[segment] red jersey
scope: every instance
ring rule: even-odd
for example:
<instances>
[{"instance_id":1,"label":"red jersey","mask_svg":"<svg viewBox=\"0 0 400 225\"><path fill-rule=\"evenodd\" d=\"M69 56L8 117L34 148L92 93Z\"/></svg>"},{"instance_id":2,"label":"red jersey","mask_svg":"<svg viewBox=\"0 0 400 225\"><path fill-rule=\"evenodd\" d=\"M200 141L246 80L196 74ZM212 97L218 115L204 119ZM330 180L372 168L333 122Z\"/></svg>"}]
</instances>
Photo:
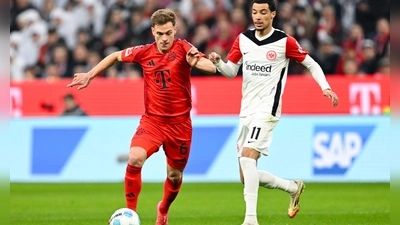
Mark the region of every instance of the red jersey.
<instances>
[{"instance_id":1,"label":"red jersey","mask_svg":"<svg viewBox=\"0 0 400 225\"><path fill-rule=\"evenodd\" d=\"M151 44L137 46L125 49L122 53L122 62L132 62L140 64L143 69L144 85L144 95L145 113L150 116L161 122L176 123L181 122L189 117L192 106L191 93L191 86L190 79L191 67L186 60L186 54L192 46L187 40L176 39L172 45L171 49L166 53L159 53L155 42ZM201 53L202 58L206 56Z\"/></svg>"}]
</instances>

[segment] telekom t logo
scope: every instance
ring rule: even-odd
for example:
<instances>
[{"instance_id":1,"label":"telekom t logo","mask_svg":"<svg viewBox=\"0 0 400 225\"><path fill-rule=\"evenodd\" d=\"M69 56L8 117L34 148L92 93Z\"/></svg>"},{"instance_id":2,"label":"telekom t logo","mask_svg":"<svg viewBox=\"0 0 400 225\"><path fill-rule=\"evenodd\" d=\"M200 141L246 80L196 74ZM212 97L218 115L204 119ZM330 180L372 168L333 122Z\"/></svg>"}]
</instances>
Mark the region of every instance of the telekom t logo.
<instances>
[{"instance_id":1,"label":"telekom t logo","mask_svg":"<svg viewBox=\"0 0 400 225\"><path fill-rule=\"evenodd\" d=\"M22 92L21 88L17 87L10 87L10 116L13 117L21 117L22 115Z\"/></svg>"},{"instance_id":2,"label":"telekom t logo","mask_svg":"<svg viewBox=\"0 0 400 225\"><path fill-rule=\"evenodd\" d=\"M380 107L381 99L381 87L379 83L351 83L349 87L349 91L350 113L353 114L381 114L381 105Z\"/></svg>"}]
</instances>

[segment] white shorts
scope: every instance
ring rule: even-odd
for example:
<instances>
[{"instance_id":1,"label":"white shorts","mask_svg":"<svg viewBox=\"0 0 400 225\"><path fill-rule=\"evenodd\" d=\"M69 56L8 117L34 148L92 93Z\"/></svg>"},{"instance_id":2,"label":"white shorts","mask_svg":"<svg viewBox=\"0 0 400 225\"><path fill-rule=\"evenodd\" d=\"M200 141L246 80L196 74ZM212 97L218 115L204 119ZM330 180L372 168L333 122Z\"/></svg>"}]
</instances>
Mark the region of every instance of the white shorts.
<instances>
[{"instance_id":1,"label":"white shorts","mask_svg":"<svg viewBox=\"0 0 400 225\"><path fill-rule=\"evenodd\" d=\"M267 156L269 147L272 141L272 132L280 119L269 114L259 113L260 114L255 114L245 117L241 117L239 123L239 127L237 144L238 152L238 157L241 157L243 147L251 148Z\"/></svg>"}]
</instances>

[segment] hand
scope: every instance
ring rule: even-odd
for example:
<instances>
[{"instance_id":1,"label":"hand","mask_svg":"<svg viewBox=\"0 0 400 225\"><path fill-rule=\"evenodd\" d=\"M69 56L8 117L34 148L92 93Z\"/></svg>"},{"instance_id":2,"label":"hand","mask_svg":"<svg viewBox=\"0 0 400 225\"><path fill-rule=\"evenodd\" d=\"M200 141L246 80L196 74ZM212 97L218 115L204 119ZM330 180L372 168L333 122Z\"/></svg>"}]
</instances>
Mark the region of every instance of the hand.
<instances>
[{"instance_id":1,"label":"hand","mask_svg":"<svg viewBox=\"0 0 400 225\"><path fill-rule=\"evenodd\" d=\"M196 65L200 58L200 55L198 49L196 47L192 47L187 53L186 55L186 59L190 66L193 67Z\"/></svg>"},{"instance_id":2,"label":"hand","mask_svg":"<svg viewBox=\"0 0 400 225\"><path fill-rule=\"evenodd\" d=\"M324 88L323 93L324 96L332 99L332 106L335 107L338 105L338 100L339 102L338 96L330 89L325 89Z\"/></svg>"},{"instance_id":3,"label":"hand","mask_svg":"<svg viewBox=\"0 0 400 225\"><path fill-rule=\"evenodd\" d=\"M87 87L91 81L92 79L89 75L88 73L77 73L73 75L75 76L74 77L72 83L68 84L67 87L73 87L77 85L82 85L77 87L79 88L76 89L80 90Z\"/></svg>"},{"instance_id":4,"label":"hand","mask_svg":"<svg viewBox=\"0 0 400 225\"><path fill-rule=\"evenodd\" d=\"M221 58L221 56L214 52L212 52L208 55L208 58L213 64L217 64Z\"/></svg>"}]
</instances>

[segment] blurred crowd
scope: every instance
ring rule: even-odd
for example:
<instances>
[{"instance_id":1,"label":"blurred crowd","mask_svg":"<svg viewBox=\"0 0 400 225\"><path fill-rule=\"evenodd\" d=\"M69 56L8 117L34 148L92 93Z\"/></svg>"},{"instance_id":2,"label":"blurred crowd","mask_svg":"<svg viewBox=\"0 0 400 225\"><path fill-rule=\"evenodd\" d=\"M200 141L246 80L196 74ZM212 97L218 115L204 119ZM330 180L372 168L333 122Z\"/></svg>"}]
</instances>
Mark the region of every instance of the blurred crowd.
<instances>
[{"instance_id":1,"label":"blurred crowd","mask_svg":"<svg viewBox=\"0 0 400 225\"><path fill-rule=\"evenodd\" d=\"M159 8L169 8L176 11L178 31L175 37L186 39L206 54L215 51L221 54L224 59L238 34L252 27L250 0L87 0L10 0L10 63L12 80L23 80L46 79L50 81L72 77L74 73L87 72L103 58L112 52L136 45L151 43L155 40L151 33L150 15ZM277 13L273 26L296 38L300 44L321 66L327 75L338 74L346 76L390 74L390 0L277 0ZM99 76L110 78L141 78L141 68L135 64L118 64ZM309 74L306 68L295 62L290 62L289 75ZM210 76L193 69L192 76Z\"/></svg>"}]
</instances>

